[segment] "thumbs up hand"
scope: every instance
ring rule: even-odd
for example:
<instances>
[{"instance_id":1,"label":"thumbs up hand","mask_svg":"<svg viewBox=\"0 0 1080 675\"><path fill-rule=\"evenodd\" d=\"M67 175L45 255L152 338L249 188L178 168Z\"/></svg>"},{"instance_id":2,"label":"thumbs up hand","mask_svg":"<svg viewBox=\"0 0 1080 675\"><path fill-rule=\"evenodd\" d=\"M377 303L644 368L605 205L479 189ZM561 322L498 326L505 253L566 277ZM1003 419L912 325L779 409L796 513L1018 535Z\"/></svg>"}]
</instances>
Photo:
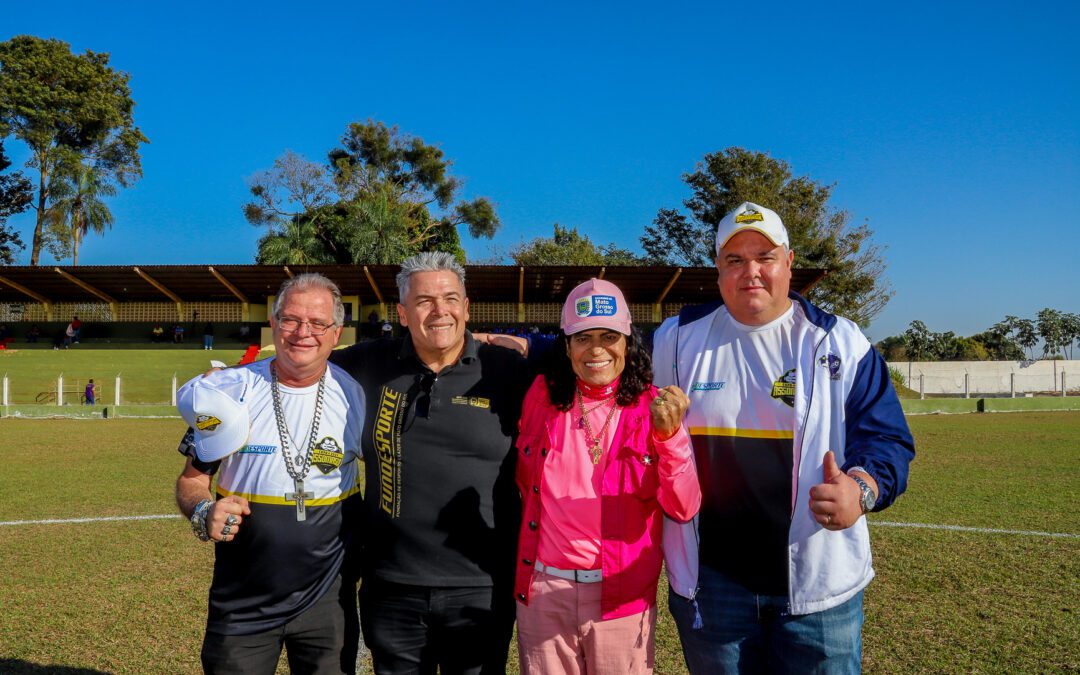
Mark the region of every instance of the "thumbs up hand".
<instances>
[{"instance_id":1,"label":"thumbs up hand","mask_svg":"<svg viewBox=\"0 0 1080 675\"><path fill-rule=\"evenodd\" d=\"M824 456L822 483L814 486L810 489L810 508L814 515L816 521L826 529L836 531L850 527L862 516L861 491L858 485L852 478L841 471L831 450Z\"/></svg>"}]
</instances>

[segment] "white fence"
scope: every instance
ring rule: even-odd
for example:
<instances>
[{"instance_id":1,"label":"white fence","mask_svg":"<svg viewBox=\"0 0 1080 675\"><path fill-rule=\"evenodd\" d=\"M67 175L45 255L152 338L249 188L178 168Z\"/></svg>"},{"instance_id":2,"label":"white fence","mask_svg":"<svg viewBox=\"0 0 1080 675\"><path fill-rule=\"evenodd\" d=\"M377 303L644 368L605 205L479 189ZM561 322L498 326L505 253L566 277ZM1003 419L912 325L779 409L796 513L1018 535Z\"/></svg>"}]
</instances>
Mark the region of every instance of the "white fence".
<instances>
[{"instance_id":1,"label":"white fence","mask_svg":"<svg viewBox=\"0 0 1080 675\"><path fill-rule=\"evenodd\" d=\"M908 387L924 395L942 395L964 397L1052 395L1080 395L1080 360L1039 360L1035 361L968 361L946 362L889 362L889 366L898 370L904 375Z\"/></svg>"}]
</instances>

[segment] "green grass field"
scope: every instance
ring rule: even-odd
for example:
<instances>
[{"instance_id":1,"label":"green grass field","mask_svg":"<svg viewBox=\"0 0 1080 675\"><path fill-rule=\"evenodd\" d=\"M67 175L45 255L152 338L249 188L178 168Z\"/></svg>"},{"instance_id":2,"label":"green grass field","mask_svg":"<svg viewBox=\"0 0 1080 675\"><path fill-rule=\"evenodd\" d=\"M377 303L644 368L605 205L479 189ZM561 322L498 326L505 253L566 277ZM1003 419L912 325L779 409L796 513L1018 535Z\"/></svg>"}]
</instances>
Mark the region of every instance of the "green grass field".
<instances>
[{"instance_id":1,"label":"green grass field","mask_svg":"<svg viewBox=\"0 0 1080 675\"><path fill-rule=\"evenodd\" d=\"M79 396L88 379L93 378L97 387L99 403L112 405L114 401L115 378L118 373L122 378L121 403L166 404L170 403L172 375L176 374L178 385L209 368L211 358L231 365L237 363L243 354L243 349L217 349L209 351L184 347L166 350L157 345L152 349L98 349L84 348L80 345L67 350L38 349L0 350L0 376L8 375L10 404L33 404L42 392L55 391L58 376L63 374L65 391L77 392L66 396L64 401L78 406Z\"/></svg>"},{"instance_id":2,"label":"green grass field","mask_svg":"<svg viewBox=\"0 0 1080 675\"><path fill-rule=\"evenodd\" d=\"M876 673L945 672L1059 672L1080 670L1080 533L1076 514L1080 501L1080 414L1066 412L910 417L919 447L908 491L892 509L871 518L877 578L866 591L865 671ZM178 517L158 520L0 526L0 616L0 673L80 672L153 673L196 673L214 547L195 540L186 522ZM0 521L173 514L172 486L182 461L174 449L184 426L180 420L0 420ZM659 619L657 673L685 673L673 624L663 608ZM896 527L885 523L915 523L1072 534L1068 537Z\"/></svg>"}]
</instances>

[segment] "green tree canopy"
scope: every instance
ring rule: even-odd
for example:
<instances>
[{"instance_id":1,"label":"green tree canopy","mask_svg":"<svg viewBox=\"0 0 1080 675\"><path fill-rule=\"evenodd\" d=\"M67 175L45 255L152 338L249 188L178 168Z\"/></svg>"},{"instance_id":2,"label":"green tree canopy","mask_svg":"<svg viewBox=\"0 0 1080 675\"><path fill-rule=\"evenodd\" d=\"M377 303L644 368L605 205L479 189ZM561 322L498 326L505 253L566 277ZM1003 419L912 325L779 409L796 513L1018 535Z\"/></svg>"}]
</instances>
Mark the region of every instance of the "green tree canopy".
<instances>
[{"instance_id":1,"label":"green tree canopy","mask_svg":"<svg viewBox=\"0 0 1080 675\"><path fill-rule=\"evenodd\" d=\"M10 265L15 263L17 252L23 250L25 246L18 234L9 228L6 221L8 217L26 210L31 204L33 192L31 183L19 172L5 173L12 163L5 154L2 139L0 139L0 264Z\"/></svg>"},{"instance_id":2,"label":"green tree canopy","mask_svg":"<svg viewBox=\"0 0 1080 675\"><path fill-rule=\"evenodd\" d=\"M662 209L641 238L642 247L651 261L664 264L685 265L708 265L714 258L716 227L725 214L744 201L751 201L777 211L787 227L797 266L828 269L829 274L809 292L810 299L828 310L851 319L864 326L883 309L893 294L886 279L882 248L872 242L869 224L850 226L848 212L831 207L828 203L834 186L822 184L806 176L794 176L788 164L763 153L732 147L706 156L683 179L691 189L691 195L683 204L689 215L675 209Z\"/></svg>"},{"instance_id":3,"label":"green tree canopy","mask_svg":"<svg viewBox=\"0 0 1080 675\"><path fill-rule=\"evenodd\" d=\"M61 164L89 163L123 187L128 186L142 175L139 145L148 141L134 123L129 75L108 67L109 55L88 50L82 55L73 54L68 44L59 40L21 35L0 44L0 137L13 136L27 145L31 155L27 165L38 172L37 197L33 207L38 213L32 241L31 264L36 265L47 237L45 228L53 198L53 174Z\"/></svg>"},{"instance_id":4,"label":"green tree canopy","mask_svg":"<svg viewBox=\"0 0 1080 675\"><path fill-rule=\"evenodd\" d=\"M281 240L297 242L302 223L306 229L304 256L340 263L395 263L419 251L449 251L465 261L457 227L465 225L472 237L492 237L500 224L493 205L486 197L467 201L458 198L463 182L451 174L452 163L441 149L377 121L350 123L341 139L341 146L329 152L327 165L313 162L288 151L270 169L256 174L251 183L252 200L243 206L246 219L253 224L268 227L268 234L261 240L257 260L269 262L292 250L299 256L300 247L282 245Z\"/></svg>"},{"instance_id":5,"label":"green tree canopy","mask_svg":"<svg viewBox=\"0 0 1080 675\"><path fill-rule=\"evenodd\" d=\"M641 265L641 259L629 251L610 244L597 246L588 236L581 235L575 227L566 228L555 222L553 237L538 237L518 245L509 252L516 265L568 265L596 266L601 265Z\"/></svg>"}]
</instances>

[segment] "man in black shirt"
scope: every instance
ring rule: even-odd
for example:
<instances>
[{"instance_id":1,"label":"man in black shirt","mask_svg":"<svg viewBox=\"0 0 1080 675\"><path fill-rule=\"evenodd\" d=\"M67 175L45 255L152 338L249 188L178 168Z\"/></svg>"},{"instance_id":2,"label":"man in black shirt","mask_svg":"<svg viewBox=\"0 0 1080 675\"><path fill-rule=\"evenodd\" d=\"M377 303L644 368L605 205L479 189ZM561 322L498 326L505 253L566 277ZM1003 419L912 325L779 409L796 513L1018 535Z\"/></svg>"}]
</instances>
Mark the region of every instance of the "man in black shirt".
<instances>
[{"instance_id":1,"label":"man in black shirt","mask_svg":"<svg viewBox=\"0 0 1080 675\"><path fill-rule=\"evenodd\" d=\"M366 475L363 573L360 608L364 638L378 674L422 672L463 673L504 673L514 617L512 586L519 502L514 482L512 445L524 393L532 378L523 358L514 351L477 342L465 328L470 315L463 268L448 253L422 253L405 261L398 276L400 323L410 331L408 337L360 343L332 354L331 359L360 382L368 399L362 441Z\"/></svg>"}]
</instances>

